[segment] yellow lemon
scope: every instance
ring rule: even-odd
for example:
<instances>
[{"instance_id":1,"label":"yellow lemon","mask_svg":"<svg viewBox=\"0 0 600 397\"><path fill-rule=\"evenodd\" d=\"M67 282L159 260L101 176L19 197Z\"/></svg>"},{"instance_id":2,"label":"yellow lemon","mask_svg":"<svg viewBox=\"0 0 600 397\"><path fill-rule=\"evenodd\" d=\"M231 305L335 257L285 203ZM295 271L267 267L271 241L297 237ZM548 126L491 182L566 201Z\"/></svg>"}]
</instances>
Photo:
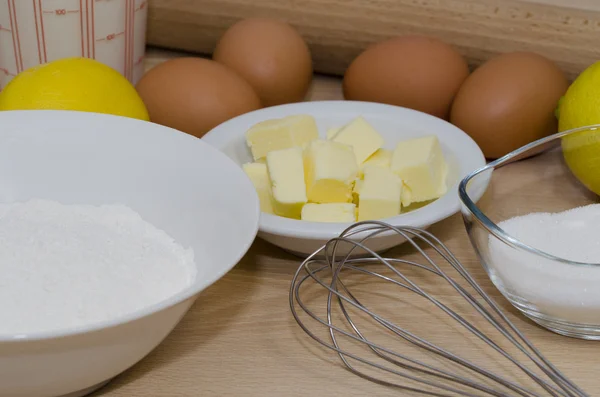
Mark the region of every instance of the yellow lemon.
<instances>
[{"instance_id":1,"label":"yellow lemon","mask_svg":"<svg viewBox=\"0 0 600 397\"><path fill-rule=\"evenodd\" d=\"M149 121L148 112L141 98L132 84L121 74L107 65L92 59L76 57L60 59L25 70L16 76L4 89L0 94L0 110L34 110L38 109L83 111L116 115Z\"/></svg>"},{"instance_id":2,"label":"yellow lemon","mask_svg":"<svg viewBox=\"0 0 600 397\"><path fill-rule=\"evenodd\" d=\"M559 131L566 131L572 129L600 123L600 62L596 62L581 73L571 85L564 96L559 102L556 114L559 120ZM562 139L562 148L565 161L572 172L585 186L596 194L600 194L600 130L583 130L583 131L568 135Z\"/></svg>"}]
</instances>

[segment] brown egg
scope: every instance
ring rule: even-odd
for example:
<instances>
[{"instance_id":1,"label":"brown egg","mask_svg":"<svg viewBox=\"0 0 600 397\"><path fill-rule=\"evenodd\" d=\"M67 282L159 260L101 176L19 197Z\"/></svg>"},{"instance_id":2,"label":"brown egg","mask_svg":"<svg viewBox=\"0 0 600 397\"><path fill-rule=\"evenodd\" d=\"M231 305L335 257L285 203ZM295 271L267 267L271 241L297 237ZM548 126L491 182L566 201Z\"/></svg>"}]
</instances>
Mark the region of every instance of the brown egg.
<instances>
[{"instance_id":1,"label":"brown egg","mask_svg":"<svg viewBox=\"0 0 600 397\"><path fill-rule=\"evenodd\" d=\"M264 106L270 106L287 103L302 101L307 93L313 75L311 55L306 43L294 28L286 23L277 20L264 18L249 18L236 23L227 30L218 42L213 55L213 59L231 68L249 82L258 94Z\"/></svg>"},{"instance_id":2,"label":"brown egg","mask_svg":"<svg viewBox=\"0 0 600 397\"><path fill-rule=\"evenodd\" d=\"M195 136L200 137L219 124L234 117L261 108L260 100L250 85L237 74L224 66L211 60L192 57L186 57L169 60L155 67L143 76L136 87L146 105L152 122L171 127Z\"/></svg>"},{"instance_id":3,"label":"brown egg","mask_svg":"<svg viewBox=\"0 0 600 397\"><path fill-rule=\"evenodd\" d=\"M464 58L452 47L436 39L419 36L405 36L387 40L369 47L352 62L344 75L343 90L346 99L383 103L406 107L428 113L441 118L447 118L452 101L461 84L469 74L469 68Z\"/></svg>"},{"instance_id":4,"label":"brown egg","mask_svg":"<svg viewBox=\"0 0 600 397\"><path fill-rule=\"evenodd\" d=\"M481 148L487 158L494 159L502 156L524 145L557 131L557 122L554 112L560 98L568 89L568 81L563 72L551 61L540 55L527 52L514 52L495 57L475 70L464 83L456 97L452 108L450 121L470 135Z\"/></svg>"}]
</instances>

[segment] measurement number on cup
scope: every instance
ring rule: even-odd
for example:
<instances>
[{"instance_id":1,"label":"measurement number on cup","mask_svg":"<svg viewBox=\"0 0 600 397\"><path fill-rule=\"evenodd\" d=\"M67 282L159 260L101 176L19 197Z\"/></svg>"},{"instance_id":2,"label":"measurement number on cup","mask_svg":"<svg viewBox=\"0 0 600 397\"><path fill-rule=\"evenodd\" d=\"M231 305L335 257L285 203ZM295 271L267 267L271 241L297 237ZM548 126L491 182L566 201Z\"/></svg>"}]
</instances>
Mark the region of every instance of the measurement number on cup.
<instances>
[{"instance_id":1,"label":"measurement number on cup","mask_svg":"<svg viewBox=\"0 0 600 397\"><path fill-rule=\"evenodd\" d=\"M96 41L111 41L117 38L117 37L124 36L125 32L120 32L118 33L112 33L105 36L106 37L97 38Z\"/></svg>"},{"instance_id":2,"label":"measurement number on cup","mask_svg":"<svg viewBox=\"0 0 600 397\"><path fill-rule=\"evenodd\" d=\"M12 77L16 76L14 74L9 72L9 70L0 67L0 73L4 74L6 76L14 76Z\"/></svg>"},{"instance_id":3,"label":"measurement number on cup","mask_svg":"<svg viewBox=\"0 0 600 397\"><path fill-rule=\"evenodd\" d=\"M78 13L81 11L79 10L68 10L63 8L63 9L48 10L44 10L43 13L46 14L52 14L58 16L63 16L65 15Z\"/></svg>"}]
</instances>

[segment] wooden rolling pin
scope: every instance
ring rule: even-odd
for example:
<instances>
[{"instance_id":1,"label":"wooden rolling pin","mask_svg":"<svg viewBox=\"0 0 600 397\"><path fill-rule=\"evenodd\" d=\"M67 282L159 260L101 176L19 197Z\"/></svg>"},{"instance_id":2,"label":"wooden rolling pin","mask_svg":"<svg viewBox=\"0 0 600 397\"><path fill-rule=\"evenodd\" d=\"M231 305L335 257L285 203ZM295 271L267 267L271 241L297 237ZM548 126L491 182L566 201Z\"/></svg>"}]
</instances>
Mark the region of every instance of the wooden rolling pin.
<instances>
[{"instance_id":1,"label":"wooden rolling pin","mask_svg":"<svg viewBox=\"0 0 600 397\"><path fill-rule=\"evenodd\" d=\"M231 24L240 19L252 16L268 16L284 20L295 26L308 42L313 54L315 72L342 75L352 59L371 43L402 34L423 34L437 37L456 46L473 67L499 53L520 50L535 51L557 62L571 79L600 58L600 0L149 0L148 44L155 46L206 54L211 54L218 39Z\"/></svg>"}]
</instances>

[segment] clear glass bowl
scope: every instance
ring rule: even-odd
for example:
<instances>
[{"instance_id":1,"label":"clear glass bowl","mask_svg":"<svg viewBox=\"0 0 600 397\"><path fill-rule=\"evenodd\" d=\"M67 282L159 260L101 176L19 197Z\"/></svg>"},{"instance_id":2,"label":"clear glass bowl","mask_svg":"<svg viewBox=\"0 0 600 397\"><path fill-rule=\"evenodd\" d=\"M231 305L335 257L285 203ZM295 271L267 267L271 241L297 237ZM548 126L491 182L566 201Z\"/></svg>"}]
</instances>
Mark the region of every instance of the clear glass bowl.
<instances>
[{"instance_id":1,"label":"clear glass bowl","mask_svg":"<svg viewBox=\"0 0 600 397\"><path fill-rule=\"evenodd\" d=\"M585 186L600 186L600 124L553 135L523 147L493 162L467 176L459 186L463 217L469 237L488 275L498 290L522 313L540 325L559 334L586 339L600 340L600 205L588 206L599 202L598 196ZM481 190L488 188L478 203L473 200ZM581 206L585 207L567 215L558 213ZM531 213L551 213L518 219L511 218L524 216ZM575 176L580 171L586 178L579 179ZM575 164L574 173L568 164Z\"/></svg>"}]
</instances>

